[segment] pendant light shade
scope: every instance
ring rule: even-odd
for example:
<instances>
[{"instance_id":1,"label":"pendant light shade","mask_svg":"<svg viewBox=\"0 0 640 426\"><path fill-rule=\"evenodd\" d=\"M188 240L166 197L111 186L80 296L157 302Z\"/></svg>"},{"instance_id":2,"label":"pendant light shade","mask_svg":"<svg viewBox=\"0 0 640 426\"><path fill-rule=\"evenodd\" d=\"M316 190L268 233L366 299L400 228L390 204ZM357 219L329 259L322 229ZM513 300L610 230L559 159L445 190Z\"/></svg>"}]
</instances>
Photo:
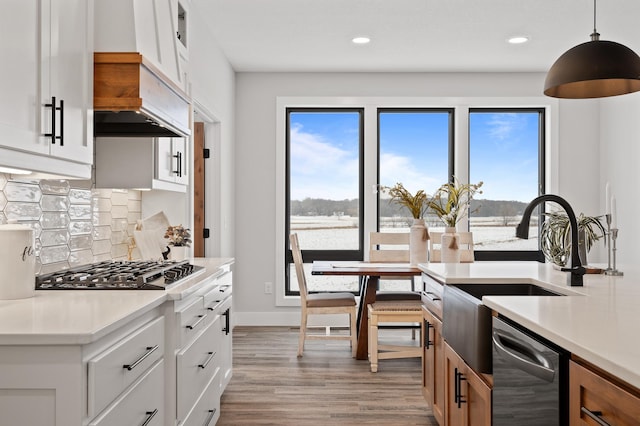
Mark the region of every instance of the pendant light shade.
<instances>
[{"instance_id":1,"label":"pendant light shade","mask_svg":"<svg viewBox=\"0 0 640 426\"><path fill-rule=\"evenodd\" d=\"M640 58L634 51L623 45L615 42L599 40L599 35L595 29L595 0L594 1L594 30L591 36L591 41L573 47L558 58L547 74L544 87L544 94L551 97L579 99L608 97L640 91Z\"/></svg>"}]
</instances>

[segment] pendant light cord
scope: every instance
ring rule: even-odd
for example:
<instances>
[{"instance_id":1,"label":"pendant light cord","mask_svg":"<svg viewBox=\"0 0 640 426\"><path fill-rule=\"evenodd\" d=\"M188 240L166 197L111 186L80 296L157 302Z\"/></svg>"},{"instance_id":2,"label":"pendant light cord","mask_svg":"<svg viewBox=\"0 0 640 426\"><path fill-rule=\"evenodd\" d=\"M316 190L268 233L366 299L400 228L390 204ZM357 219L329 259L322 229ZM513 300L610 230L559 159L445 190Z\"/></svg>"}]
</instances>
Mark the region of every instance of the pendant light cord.
<instances>
[{"instance_id":1,"label":"pendant light cord","mask_svg":"<svg viewBox=\"0 0 640 426\"><path fill-rule=\"evenodd\" d=\"M596 0L593 0L593 32L591 35L591 40L594 41L598 41L599 39L600 34L597 32L596 27Z\"/></svg>"}]
</instances>

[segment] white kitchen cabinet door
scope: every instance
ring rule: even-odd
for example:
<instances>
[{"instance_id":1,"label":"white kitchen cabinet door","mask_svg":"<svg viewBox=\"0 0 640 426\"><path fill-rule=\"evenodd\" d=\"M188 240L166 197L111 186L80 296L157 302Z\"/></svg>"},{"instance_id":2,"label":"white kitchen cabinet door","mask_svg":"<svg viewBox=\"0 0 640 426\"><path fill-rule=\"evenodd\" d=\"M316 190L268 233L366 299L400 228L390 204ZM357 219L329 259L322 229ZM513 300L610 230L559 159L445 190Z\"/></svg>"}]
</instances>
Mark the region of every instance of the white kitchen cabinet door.
<instances>
[{"instance_id":1,"label":"white kitchen cabinet door","mask_svg":"<svg viewBox=\"0 0 640 426\"><path fill-rule=\"evenodd\" d=\"M0 3L0 24L5 35L0 41L0 53L7 60L0 77L0 130L3 134L0 146L23 152L39 154L44 157L35 156L29 161L21 160L21 164L3 164L23 167L28 166L37 171L65 174L70 172L61 162L47 163L50 156L83 164L91 164L93 155L93 117L92 112L93 78L92 53L93 35L92 26L93 0L8 0Z\"/></svg>"},{"instance_id":2,"label":"white kitchen cabinet door","mask_svg":"<svg viewBox=\"0 0 640 426\"><path fill-rule=\"evenodd\" d=\"M54 96L59 106L62 101L63 105L56 118L56 137L61 137L50 144L50 155L91 165L93 157L93 33L93 0L51 0L51 25L48 43L50 50L43 60L49 59L49 85L44 81L44 101L49 104ZM50 117L50 107L45 110L45 123ZM43 37L43 46L48 41ZM50 121L46 128L51 130Z\"/></svg>"},{"instance_id":3,"label":"white kitchen cabinet door","mask_svg":"<svg viewBox=\"0 0 640 426\"><path fill-rule=\"evenodd\" d=\"M0 132L2 136L0 145L11 148L33 152L48 153L49 149L48 142L39 136L41 132L40 119L44 112L44 108L40 106L41 90L39 77L42 69L40 42L41 35L40 14L48 1L7 0L0 3L0 27L4 33L0 39L0 51L4 60L0 72L0 92L3 96L0 100Z\"/></svg>"},{"instance_id":4,"label":"white kitchen cabinet door","mask_svg":"<svg viewBox=\"0 0 640 426\"><path fill-rule=\"evenodd\" d=\"M186 185L189 183L187 154L186 150L187 146L185 138L173 138L161 137L157 139L157 160L156 179Z\"/></svg>"}]
</instances>

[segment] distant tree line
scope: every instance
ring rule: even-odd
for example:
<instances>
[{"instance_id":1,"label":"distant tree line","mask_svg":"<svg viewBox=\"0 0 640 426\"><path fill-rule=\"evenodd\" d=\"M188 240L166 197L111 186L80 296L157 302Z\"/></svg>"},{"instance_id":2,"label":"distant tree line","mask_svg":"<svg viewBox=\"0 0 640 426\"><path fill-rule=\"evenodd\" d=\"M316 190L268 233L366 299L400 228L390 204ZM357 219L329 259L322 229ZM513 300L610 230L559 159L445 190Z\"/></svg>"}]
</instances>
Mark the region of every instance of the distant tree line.
<instances>
[{"instance_id":1,"label":"distant tree line","mask_svg":"<svg viewBox=\"0 0 640 426\"><path fill-rule=\"evenodd\" d=\"M306 198L303 200L292 200L290 206L290 214L296 216L331 216L335 215L358 216L359 204L358 199L332 200L312 198ZM528 203L517 201L493 200L471 200L471 209L474 217L511 217L521 215ZM385 217L392 217L396 216L405 217L411 216L406 208L394 203L390 203L386 200L381 200L380 207L380 216Z\"/></svg>"}]
</instances>

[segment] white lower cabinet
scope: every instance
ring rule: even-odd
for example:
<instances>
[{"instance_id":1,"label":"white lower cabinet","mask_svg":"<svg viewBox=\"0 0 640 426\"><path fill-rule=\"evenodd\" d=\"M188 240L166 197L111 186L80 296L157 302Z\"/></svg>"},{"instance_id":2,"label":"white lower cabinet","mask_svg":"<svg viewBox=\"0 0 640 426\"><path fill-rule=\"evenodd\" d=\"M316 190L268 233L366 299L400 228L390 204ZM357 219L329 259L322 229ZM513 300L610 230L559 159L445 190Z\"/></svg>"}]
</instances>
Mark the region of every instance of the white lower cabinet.
<instances>
[{"instance_id":1,"label":"white lower cabinet","mask_svg":"<svg viewBox=\"0 0 640 426\"><path fill-rule=\"evenodd\" d=\"M163 360L160 360L148 370L126 391L121 395L101 414L88 424L90 426L116 426L129 425L160 426L164 425L164 369Z\"/></svg>"},{"instance_id":2,"label":"white lower cabinet","mask_svg":"<svg viewBox=\"0 0 640 426\"><path fill-rule=\"evenodd\" d=\"M181 426L214 426L220 417L220 398L221 394L220 389L220 379L221 373L219 369L211 380L191 411Z\"/></svg>"}]
</instances>

